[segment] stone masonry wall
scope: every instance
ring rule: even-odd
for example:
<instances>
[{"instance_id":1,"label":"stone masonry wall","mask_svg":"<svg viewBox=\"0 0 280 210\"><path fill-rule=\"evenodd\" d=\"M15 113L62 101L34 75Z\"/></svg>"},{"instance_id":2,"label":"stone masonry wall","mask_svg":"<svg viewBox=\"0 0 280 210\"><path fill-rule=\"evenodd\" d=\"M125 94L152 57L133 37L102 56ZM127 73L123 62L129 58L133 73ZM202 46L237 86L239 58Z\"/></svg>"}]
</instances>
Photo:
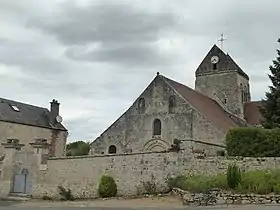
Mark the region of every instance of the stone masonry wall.
<instances>
[{"instance_id":1,"label":"stone masonry wall","mask_svg":"<svg viewBox=\"0 0 280 210\"><path fill-rule=\"evenodd\" d=\"M45 128L38 127L19 124L4 122L0 122L0 132L1 134L0 139L0 143L5 142L8 138L12 138L19 139L21 144L25 144L25 145L22 149L22 151L26 151L28 153L33 152L33 148L28 144L32 142L37 138L45 138L49 140L49 143L54 143L55 155L56 156L60 157L65 155L65 148L67 137L67 133L63 131L61 131L53 132L52 130ZM0 155L3 154L3 148L0 144Z\"/></svg>"},{"instance_id":2,"label":"stone masonry wall","mask_svg":"<svg viewBox=\"0 0 280 210\"><path fill-rule=\"evenodd\" d=\"M214 125L206 117L180 97L160 76L157 76L127 111L118 119L92 143L90 153L91 155L102 154L108 154L108 148L113 144L116 148L116 154L129 153L147 152L156 151L163 151L169 148L175 139L179 139L184 140L189 139L222 145L227 131L220 129ZM161 135L153 136L153 123L155 119L159 119L161 122ZM175 106L172 112L169 111L169 99L172 95L175 99ZM142 97L145 101L145 107L141 113L139 109L139 101Z\"/></svg>"},{"instance_id":3,"label":"stone masonry wall","mask_svg":"<svg viewBox=\"0 0 280 210\"><path fill-rule=\"evenodd\" d=\"M236 72L228 72L224 73L215 73L201 76L197 76L195 83L195 89L200 92L217 101L219 104L222 103L231 111L231 113L235 114L243 118L243 104L241 100L241 95L240 82L245 86L249 87L249 82L245 77L241 76Z\"/></svg>"},{"instance_id":4,"label":"stone masonry wall","mask_svg":"<svg viewBox=\"0 0 280 210\"><path fill-rule=\"evenodd\" d=\"M188 151L182 151L178 153L165 153L161 152L155 153L146 153L119 155L91 156L58 158L53 158L49 160L47 170L39 171L33 186L31 193L34 197L41 197L45 195L56 198L58 198L58 192L57 187L60 186L71 189L74 196L80 198L94 197L98 196L97 191L99 181L101 176L106 173L114 177L118 187L118 195L132 196L144 191L143 182L151 181L155 183L158 191L168 190L166 181L169 177L183 174L187 175L196 174L204 174L211 175L223 172L226 172L228 165L234 161L240 166L242 170L271 169L280 168L280 158L269 158L255 159L251 158L237 159L239 158L226 159L223 157L210 157L203 159L198 159Z\"/></svg>"},{"instance_id":5,"label":"stone masonry wall","mask_svg":"<svg viewBox=\"0 0 280 210\"><path fill-rule=\"evenodd\" d=\"M125 113L117 120L98 138L92 143L91 151L90 154L108 154L108 149L110 145L115 145L117 149L117 153L131 153L155 151L164 150L169 148L175 138L180 139L192 139L192 115L195 110L174 92L174 90L167 85L159 75L151 83ZM153 123L155 119L159 119L161 122L161 135L153 136ZM175 96L175 107L172 113L169 112L169 96ZM142 113L139 108L139 99L141 98L145 99L145 107Z\"/></svg>"}]
</instances>

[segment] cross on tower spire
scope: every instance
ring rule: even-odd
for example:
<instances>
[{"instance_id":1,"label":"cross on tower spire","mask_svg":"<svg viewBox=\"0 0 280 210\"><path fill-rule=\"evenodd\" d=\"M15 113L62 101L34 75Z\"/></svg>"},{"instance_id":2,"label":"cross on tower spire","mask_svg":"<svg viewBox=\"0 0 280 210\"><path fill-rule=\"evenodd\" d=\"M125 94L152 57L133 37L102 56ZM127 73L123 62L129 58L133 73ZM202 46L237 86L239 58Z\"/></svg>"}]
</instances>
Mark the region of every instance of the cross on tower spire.
<instances>
[{"instance_id":1,"label":"cross on tower spire","mask_svg":"<svg viewBox=\"0 0 280 210\"><path fill-rule=\"evenodd\" d=\"M221 37L218 41L221 42L221 48L223 51L223 42L227 39L224 38L224 34L222 32Z\"/></svg>"}]
</instances>

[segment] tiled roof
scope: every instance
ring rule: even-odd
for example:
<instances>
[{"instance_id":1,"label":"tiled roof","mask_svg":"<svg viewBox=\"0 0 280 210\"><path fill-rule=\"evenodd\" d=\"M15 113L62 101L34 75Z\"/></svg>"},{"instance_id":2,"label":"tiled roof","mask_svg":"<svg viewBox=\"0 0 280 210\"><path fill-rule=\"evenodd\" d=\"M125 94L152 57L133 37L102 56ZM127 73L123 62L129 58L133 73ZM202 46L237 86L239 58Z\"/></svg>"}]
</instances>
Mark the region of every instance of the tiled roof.
<instances>
[{"instance_id":1,"label":"tiled roof","mask_svg":"<svg viewBox=\"0 0 280 210\"><path fill-rule=\"evenodd\" d=\"M245 78L249 79L249 77L236 63L229 54L225 54L218 46L214 45L210 50L201 63L197 69L195 73L196 73L196 76L204 74L210 73L213 71L212 68L211 57L214 56L218 56L219 58L218 67L218 71L231 71L235 70L240 74L244 76Z\"/></svg>"},{"instance_id":2,"label":"tiled roof","mask_svg":"<svg viewBox=\"0 0 280 210\"><path fill-rule=\"evenodd\" d=\"M244 117L248 124L253 125L257 125L261 124L262 116L258 108L262 106L262 101L252 101L244 104Z\"/></svg>"},{"instance_id":3,"label":"tiled roof","mask_svg":"<svg viewBox=\"0 0 280 210\"><path fill-rule=\"evenodd\" d=\"M50 112L47 108L39 107L19 102L6 99L2 98L0 98L0 121L10 122L12 123L23 124L33 126L48 128L50 129L67 130L61 123L56 123L55 125L51 125L50 122L51 113Z\"/></svg>"},{"instance_id":4,"label":"tiled roof","mask_svg":"<svg viewBox=\"0 0 280 210\"><path fill-rule=\"evenodd\" d=\"M238 121L227 112L214 100L191 88L187 86L170 79L163 76L160 76L189 103L195 108L199 111L213 123L217 126L227 130L232 127L235 127L241 125Z\"/></svg>"}]
</instances>

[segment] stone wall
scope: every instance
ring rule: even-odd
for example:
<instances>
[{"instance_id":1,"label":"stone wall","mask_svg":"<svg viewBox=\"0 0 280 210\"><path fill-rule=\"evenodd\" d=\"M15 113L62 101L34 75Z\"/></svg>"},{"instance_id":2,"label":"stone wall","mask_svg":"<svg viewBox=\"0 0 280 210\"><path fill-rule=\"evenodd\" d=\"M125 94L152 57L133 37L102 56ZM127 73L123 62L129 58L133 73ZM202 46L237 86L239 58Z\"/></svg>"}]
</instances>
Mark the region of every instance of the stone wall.
<instances>
[{"instance_id":1,"label":"stone wall","mask_svg":"<svg viewBox=\"0 0 280 210\"><path fill-rule=\"evenodd\" d=\"M19 139L21 144L25 144L25 145L22 149L22 151L26 151L27 153L32 152L33 152L33 148L28 144L32 142L37 138L43 138L48 139L49 143L53 143L53 146L51 147L54 152L55 156L64 156L65 154L65 149L67 137L67 132L63 131L54 131L50 129L32 126L13 123L4 122L0 121L0 132L1 134L0 139L0 143L2 143L6 141L6 140L10 138ZM0 155L3 154L4 149L0 144Z\"/></svg>"},{"instance_id":2,"label":"stone wall","mask_svg":"<svg viewBox=\"0 0 280 210\"><path fill-rule=\"evenodd\" d=\"M234 161L240 166L242 170L271 169L280 168L280 158L266 158L258 159L248 158L240 159L236 158L230 159L226 159L223 157L208 157L204 159L198 159L188 151L182 151L178 153L159 152L157 153L144 153L120 155L91 156L58 158L53 158L48 161L47 170L39 170L32 188L32 195L35 197L41 197L45 195L58 198L58 192L57 187L60 186L71 189L74 196L79 198L96 197L98 185L100 178L105 173L113 176L117 183L118 189L118 195L132 196L144 191L143 182L153 182L157 185L157 190L161 192L169 189L166 182L169 177L183 174L187 175L196 174L202 174L211 175L223 172L226 172L228 165Z\"/></svg>"},{"instance_id":3,"label":"stone wall","mask_svg":"<svg viewBox=\"0 0 280 210\"><path fill-rule=\"evenodd\" d=\"M91 155L100 154L108 154L108 150L111 145L115 145L117 154L126 153L131 153L157 151L162 151L168 149L175 139L190 139L223 145L223 141L227 131L218 128L202 114L183 99L158 75L143 92L126 112L118 119L92 143L90 153ZM153 135L154 120L158 118L161 122L161 135ZM169 108L169 101L170 97L174 97L175 101L175 105L171 112ZM139 106L141 100L144 101L145 106Z\"/></svg>"},{"instance_id":4,"label":"stone wall","mask_svg":"<svg viewBox=\"0 0 280 210\"><path fill-rule=\"evenodd\" d=\"M237 115L242 118L244 117L243 112L243 102L241 101L242 97L242 93L240 85L241 83L244 88L244 86L249 87L249 81L244 77L240 75L236 72L230 72L216 73L209 74L198 76L196 78L195 85L195 89L200 92L215 100L220 104L222 104L227 107L230 112Z\"/></svg>"},{"instance_id":5,"label":"stone wall","mask_svg":"<svg viewBox=\"0 0 280 210\"><path fill-rule=\"evenodd\" d=\"M117 149L117 153L132 153L165 150L169 148L175 138L182 139L192 139L192 116L194 111L191 106L175 93L175 91L166 84L167 83L158 75L136 100L129 109L93 142L91 148L91 154L108 154L108 149L110 145L115 145ZM155 119L159 119L161 122L161 135L153 135L153 123ZM172 113L169 112L169 97L175 96L175 106ZM139 104L140 100L144 100L144 107L140 108Z\"/></svg>"},{"instance_id":6,"label":"stone wall","mask_svg":"<svg viewBox=\"0 0 280 210\"><path fill-rule=\"evenodd\" d=\"M218 189L214 189L210 191L207 193L192 193L176 188L172 189L172 194L181 196L184 205L193 206L201 206L224 205L230 205L235 204L239 205L244 204L275 204L280 203L280 195L271 194L269 195L244 194L235 194L231 192Z\"/></svg>"}]
</instances>

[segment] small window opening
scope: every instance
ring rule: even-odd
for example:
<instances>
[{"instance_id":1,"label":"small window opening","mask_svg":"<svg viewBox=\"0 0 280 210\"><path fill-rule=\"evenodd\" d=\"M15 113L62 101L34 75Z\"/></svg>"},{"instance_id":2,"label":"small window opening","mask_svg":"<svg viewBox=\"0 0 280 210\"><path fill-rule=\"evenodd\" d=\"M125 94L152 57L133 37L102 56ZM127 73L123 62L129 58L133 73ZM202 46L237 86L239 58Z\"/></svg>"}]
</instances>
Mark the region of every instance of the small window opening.
<instances>
[{"instance_id":1,"label":"small window opening","mask_svg":"<svg viewBox=\"0 0 280 210\"><path fill-rule=\"evenodd\" d=\"M212 68L213 66L213 70L217 70L217 64L215 64L217 63L213 64Z\"/></svg>"},{"instance_id":2,"label":"small window opening","mask_svg":"<svg viewBox=\"0 0 280 210\"><path fill-rule=\"evenodd\" d=\"M145 99L144 98L140 98L138 104L139 113L144 113L145 109Z\"/></svg>"},{"instance_id":3,"label":"small window opening","mask_svg":"<svg viewBox=\"0 0 280 210\"><path fill-rule=\"evenodd\" d=\"M155 119L153 125L153 135L161 135L161 121L159 119Z\"/></svg>"},{"instance_id":4,"label":"small window opening","mask_svg":"<svg viewBox=\"0 0 280 210\"><path fill-rule=\"evenodd\" d=\"M20 112L19 108L17 106L13 105L11 105L12 109L15 111Z\"/></svg>"},{"instance_id":5,"label":"small window opening","mask_svg":"<svg viewBox=\"0 0 280 210\"><path fill-rule=\"evenodd\" d=\"M175 96L171 96L169 99L169 112L172 113L174 112L175 106Z\"/></svg>"},{"instance_id":6,"label":"small window opening","mask_svg":"<svg viewBox=\"0 0 280 210\"><path fill-rule=\"evenodd\" d=\"M245 91L243 89L241 92L241 98L243 104L245 101Z\"/></svg>"},{"instance_id":7,"label":"small window opening","mask_svg":"<svg viewBox=\"0 0 280 210\"><path fill-rule=\"evenodd\" d=\"M108 151L109 154L115 154L116 152L116 146L114 145L110 145Z\"/></svg>"},{"instance_id":8,"label":"small window opening","mask_svg":"<svg viewBox=\"0 0 280 210\"><path fill-rule=\"evenodd\" d=\"M227 99L224 99L224 104L228 103L227 102Z\"/></svg>"}]
</instances>

